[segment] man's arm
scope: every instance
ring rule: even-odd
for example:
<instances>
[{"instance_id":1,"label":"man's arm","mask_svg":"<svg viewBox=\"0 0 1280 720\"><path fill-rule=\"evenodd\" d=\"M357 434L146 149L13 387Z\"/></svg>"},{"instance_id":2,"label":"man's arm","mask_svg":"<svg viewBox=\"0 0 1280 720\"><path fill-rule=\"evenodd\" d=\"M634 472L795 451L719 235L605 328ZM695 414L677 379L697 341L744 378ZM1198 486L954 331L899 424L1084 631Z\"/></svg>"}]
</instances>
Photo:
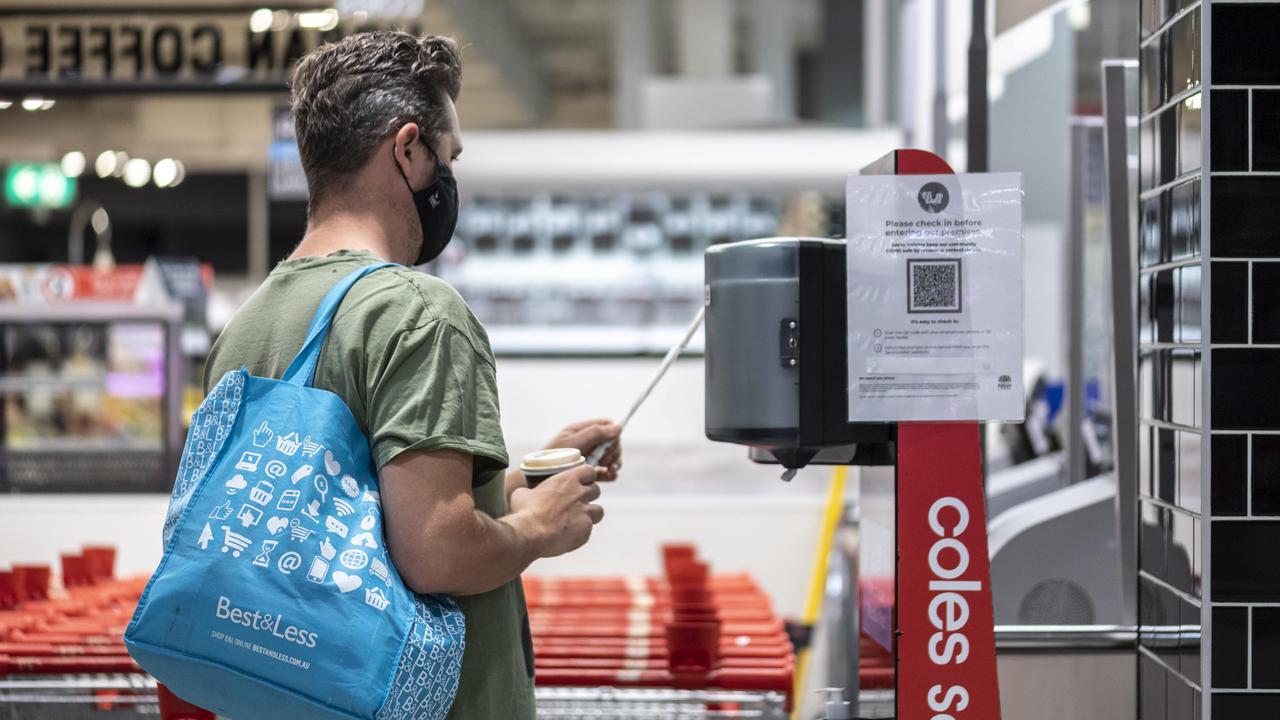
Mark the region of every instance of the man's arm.
<instances>
[{"instance_id":1,"label":"man's arm","mask_svg":"<svg viewBox=\"0 0 1280 720\"><path fill-rule=\"evenodd\" d=\"M476 509L471 489L473 456L459 451L444 450L428 452L404 451L385 464L380 471L380 487L390 556L405 583L415 592L468 595L491 591L519 576L535 559L562 554L581 546L589 538L593 525L601 520L604 511L592 502L600 495L595 468L581 467L552 477L531 491L519 511L497 520Z\"/></svg>"}]
</instances>

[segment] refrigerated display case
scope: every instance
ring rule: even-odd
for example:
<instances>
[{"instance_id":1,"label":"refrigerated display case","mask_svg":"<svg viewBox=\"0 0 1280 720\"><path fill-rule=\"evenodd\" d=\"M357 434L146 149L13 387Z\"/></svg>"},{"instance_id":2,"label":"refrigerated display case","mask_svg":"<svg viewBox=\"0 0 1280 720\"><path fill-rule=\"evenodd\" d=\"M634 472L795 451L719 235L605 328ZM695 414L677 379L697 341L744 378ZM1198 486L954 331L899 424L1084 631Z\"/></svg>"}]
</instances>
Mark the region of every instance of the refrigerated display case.
<instances>
[{"instance_id":1,"label":"refrigerated display case","mask_svg":"<svg viewBox=\"0 0 1280 720\"><path fill-rule=\"evenodd\" d=\"M170 487L182 446L182 380L188 373L181 347L184 313L180 303L153 303L144 306L121 302L28 305L0 302L0 463L0 492L165 492Z\"/></svg>"}]
</instances>

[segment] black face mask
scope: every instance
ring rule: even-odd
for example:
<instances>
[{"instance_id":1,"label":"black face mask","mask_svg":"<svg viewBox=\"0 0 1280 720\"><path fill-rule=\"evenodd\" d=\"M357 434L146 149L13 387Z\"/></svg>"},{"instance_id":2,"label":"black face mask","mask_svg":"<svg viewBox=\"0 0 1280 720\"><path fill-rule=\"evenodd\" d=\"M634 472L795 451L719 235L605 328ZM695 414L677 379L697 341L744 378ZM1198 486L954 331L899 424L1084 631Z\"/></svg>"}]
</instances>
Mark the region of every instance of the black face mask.
<instances>
[{"instance_id":1,"label":"black face mask","mask_svg":"<svg viewBox=\"0 0 1280 720\"><path fill-rule=\"evenodd\" d=\"M422 230L422 242L419 254L414 264L421 265L435 260L442 252L451 239L457 222L458 200L456 180L449 167L439 160L437 155L434 181L424 189L414 191L402 169L401 174L412 196Z\"/></svg>"}]
</instances>

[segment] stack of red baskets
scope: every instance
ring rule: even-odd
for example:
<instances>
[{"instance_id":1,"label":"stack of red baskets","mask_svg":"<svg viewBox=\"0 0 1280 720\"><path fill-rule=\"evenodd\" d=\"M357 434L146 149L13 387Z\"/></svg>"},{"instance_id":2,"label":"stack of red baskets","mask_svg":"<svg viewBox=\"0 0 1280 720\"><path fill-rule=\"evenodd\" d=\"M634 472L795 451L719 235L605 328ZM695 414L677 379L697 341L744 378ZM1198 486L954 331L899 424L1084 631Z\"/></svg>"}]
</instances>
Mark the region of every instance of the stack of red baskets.
<instances>
[{"instance_id":1,"label":"stack of red baskets","mask_svg":"<svg viewBox=\"0 0 1280 720\"><path fill-rule=\"evenodd\" d=\"M115 549L110 547L87 547L79 554L61 556L63 589L50 593L51 568L47 565L15 565L12 569L0 572L0 674L52 674L102 672L138 672L138 667L127 654L123 641L123 633L145 584L145 578L122 581L114 579Z\"/></svg>"},{"instance_id":2,"label":"stack of red baskets","mask_svg":"<svg viewBox=\"0 0 1280 720\"><path fill-rule=\"evenodd\" d=\"M692 545L668 545L663 548L665 578L524 578L536 659L536 681L539 686L599 686L734 690L791 694L795 655L781 620L775 615L767 596L749 575L710 575L708 564L699 560Z\"/></svg>"}]
</instances>

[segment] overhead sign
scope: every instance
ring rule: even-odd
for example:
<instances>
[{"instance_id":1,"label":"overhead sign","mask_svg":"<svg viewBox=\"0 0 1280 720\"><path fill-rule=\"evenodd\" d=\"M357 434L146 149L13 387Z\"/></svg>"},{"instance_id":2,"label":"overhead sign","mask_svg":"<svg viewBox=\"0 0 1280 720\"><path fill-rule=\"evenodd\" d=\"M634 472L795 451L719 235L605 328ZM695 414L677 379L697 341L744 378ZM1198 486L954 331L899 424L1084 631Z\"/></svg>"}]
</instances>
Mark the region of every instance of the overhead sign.
<instances>
[{"instance_id":1,"label":"overhead sign","mask_svg":"<svg viewBox=\"0 0 1280 720\"><path fill-rule=\"evenodd\" d=\"M850 176L846 187L848 304L849 418L851 422L934 421L1022 421L1025 413L1023 382L1022 190L1020 173L958 175Z\"/></svg>"},{"instance_id":2,"label":"overhead sign","mask_svg":"<svg viewBox=\"0 0 1280 720\"><path fill-rule=\"evenodd\" d=\"M0 10L0 88L26 89L84 87L91 89L126 88L132 91L210 89L243 90L284 90L293 65L311 49L361 30L403 27L404 20L367 15L343 16L335 10L285 9L254 17L254 10L205 8L197 11L174 7L123 7L61 10L55 8L29 13Z\"/></svg>"},{"instance_id":3,"label":"overhead sign","mask_svg":"<svg viewBox=\"0 0 1280 720\"><path fill-rule=\"evenodd\" d=\"M11 206L29 208L38 207L58 209L68 207L75 198L77 184L76 179L67 177L58 164L40 164L16 163L8 166L4 178L4 195L6 203Z\"/></svg>"}]
</instances>

